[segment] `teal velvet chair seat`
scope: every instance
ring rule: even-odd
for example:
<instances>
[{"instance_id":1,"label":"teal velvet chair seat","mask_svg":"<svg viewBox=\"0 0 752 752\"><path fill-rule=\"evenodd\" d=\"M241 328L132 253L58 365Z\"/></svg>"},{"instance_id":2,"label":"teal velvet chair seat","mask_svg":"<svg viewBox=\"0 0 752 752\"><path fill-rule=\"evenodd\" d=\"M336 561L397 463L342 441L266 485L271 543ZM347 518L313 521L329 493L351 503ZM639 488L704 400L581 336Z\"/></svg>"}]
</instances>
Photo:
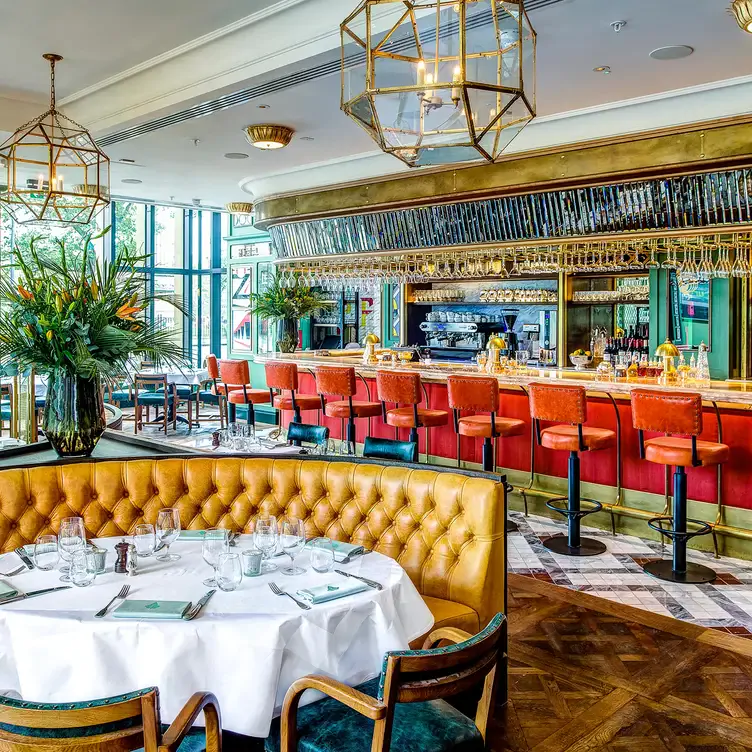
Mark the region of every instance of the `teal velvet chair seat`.
<instances>
[{"instance_id":1,"label":"teal velvet chair seat","mask_svg":"<svg viewBox=\"0 0 752 752\"><path fill-rule=\"evenodd\" d=\"M203 390L198 392L198 396L199 400L203 403L214 405L220 405L220 395L213 392L209 390Z\"/></svg>"},{"instance_id":2,"label":"teal velvet chair seat","mask_svg":"<svg viewBox=\"0 0 752 752\"><path fill-rule=\"evenodd\" d=\"M150 406L163 406L165 402L165 395L162 393L147 392L139 395L138 400L139 404ZM167 398L168 404L172 404L174 401L174 396L168 393Z\"/></svg>"},{"instance_id":3,"label":"teal velvet chair seat","mask_svg":"<svg viewBox=\"0 0 752 752\"><path fill-rule=\"evenodd\" d=\"M405 441L367 436L364 444L363 457L413 463L417 463L419 459L417 442Z\"/></svg>"},{"instance_id":4,"label":"teal velvet chair seat","mask_svg":"<svg viewBox=\"0 0 752 752\"><path fill-rule=\"evenodd\" d=\"M438 628L428 637L423 650L392 651L385 655L380 677L352 689L333 679L321 676L309 676L296 680L287 692L280 719L276 720L265 743L265 752L482 752L487 749L486 734L491 710L495 707L497 691L505 686L507 633L505 615L497 614L481 632L474 636L455 628ZM468 696L475 688L482 688L482 694L473 720L445 700L458 695ZM301 696L311 688L328 695L325 699L299 708ZM434 647L443 642L452 643L442 647Z\"/></svg>"},{"instance_id":5,"label":"teal velvet chair seat","mask_svg":"<svg viewBox=\"0 0 752 752\"><path fill-rule=\"evenodd\" d=\"M190 385L176 385L175 388L178 397L183 400L189 399L196 394L193 389ZM164 396L164 389L159 389L156 393ZM169 393L172 393L172 388L170 388Z\"/></svg>"},{"instance_id":6,"label":"teal velvet chair seat","mask_svg":"<svg viewBox=\"0 0 752 752\"><path fill-rule=\"evenodd\" d=\"M434 700L429 702L400 704L395 705L391 745L391 752L482 752L485 748L483 737L473 720L457 710L444 700ZM328 698L298 709L297 722L299 737L298 752L371 752L375 723L334 699ZM280 752L280 721L276 718L265 746L266 752ZM378 695L379 678L357 686L358 690L374 698Z\"/></svg>"}]
</instances>

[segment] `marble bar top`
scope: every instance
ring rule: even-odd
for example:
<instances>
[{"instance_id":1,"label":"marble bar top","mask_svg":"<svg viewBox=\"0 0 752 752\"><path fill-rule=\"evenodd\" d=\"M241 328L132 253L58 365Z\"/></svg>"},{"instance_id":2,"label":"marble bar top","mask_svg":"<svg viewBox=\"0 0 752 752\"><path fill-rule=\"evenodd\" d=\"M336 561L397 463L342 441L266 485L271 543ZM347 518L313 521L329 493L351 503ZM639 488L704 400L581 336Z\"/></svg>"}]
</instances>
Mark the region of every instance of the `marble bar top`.
<instances>
[{"instance_id":1,"label":"marble bar top","mask_svg":"<svg viewBox=\"0 0 752 752\"><path fill-rule=\"evenodd\" d=\"M539 381L555 381L563 385L582 385L597 397L597 393L627 396L631 390L637 388L700 393L705 401L728 405L740 409L752 409L752 381L713 381L709 387L660 385L653 381L597 381L594 370L577 371L573 369L539 368L530 368L524 373L495 374L501 388L513 390ZM447 377L452 374L481 375L475 365L452 362L434 361L430 363L416 362L401 362L396 365L372 365L364 364L360 355L315 356L314 351L303 351L291 354L278 353L253 356L256 363L290 360L296 362L301 369L314 369L320 366L351 366L365 378L375 378L377 370L386 370L418 372L425 383L446 383Z\"/></svg>"}]
</instances>

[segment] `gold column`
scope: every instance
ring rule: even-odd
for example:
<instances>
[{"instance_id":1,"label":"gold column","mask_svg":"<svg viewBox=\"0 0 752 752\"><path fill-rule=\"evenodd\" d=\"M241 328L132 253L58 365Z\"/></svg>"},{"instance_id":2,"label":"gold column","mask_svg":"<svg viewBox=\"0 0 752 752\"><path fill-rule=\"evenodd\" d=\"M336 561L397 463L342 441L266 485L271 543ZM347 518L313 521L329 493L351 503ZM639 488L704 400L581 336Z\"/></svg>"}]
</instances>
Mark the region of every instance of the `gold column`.
<instances>
[{"instance_id":1,"label":"gold column","mask_svg":"<svg viewBox=\"0 0 752 752\"><path fill-rule=\"evenodd\" d=\"M568 289L568 274L561 270L558 274L558 296L557 319L557 366L560 368L566 368L567 364L567 311Z\"/></svg>"}]
</instances>

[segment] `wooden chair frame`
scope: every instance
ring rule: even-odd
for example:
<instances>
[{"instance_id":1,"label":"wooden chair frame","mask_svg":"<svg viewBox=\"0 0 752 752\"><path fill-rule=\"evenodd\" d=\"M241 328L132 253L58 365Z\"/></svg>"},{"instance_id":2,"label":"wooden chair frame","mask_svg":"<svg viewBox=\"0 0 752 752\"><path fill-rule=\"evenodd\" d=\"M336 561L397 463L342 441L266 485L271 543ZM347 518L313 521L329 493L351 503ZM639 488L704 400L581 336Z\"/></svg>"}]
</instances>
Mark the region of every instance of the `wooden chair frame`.
<instances>
[{"instance_id":1,"label":"wooden chair frame","mask_svg":"<svg viewBox=\"0 0 752 752\"><path fill-rule=\"evenodd\" d=\"M136 374L134 381L134 434L138 434L139 426L143 429L142 408L146 406L146 424L155 424L159 421L149 421L149 405L140 405L139 400L139 390L142 385L146 387L152 386L163 389L163 417L164 435L168 434L169 396L173 397L173 412L172 416L173 430L177 428L177 417L178 403L177 390L175 384L169 384L165 374ZM189 417L190 415L190 401L189 403Z\"/></svg>"},{"instance_id":2,"label":"wooden chair frame","mask_svg":"<svg viewBox=\"0 0 752 752\"><path fill-rule=\"evenodd\" d=\"M375 723L370 752L387 752L390 748L395 705L401 702L419 702L450 697L464 692L483 681L483 691L476 712L475 723L487 745L488 722L500 689L505 697L507 653L507 620L500 614L500 625L480 640L462 630L449 627L436 629L428 636L421 651L406 651L387 654L383 676L383 702L329 677L310 675L295 681L285 695L280 722L280 752L298 752L297 712L302 694L309 689L314 689L342 703ZM453 652L449 649L433 650L441 641L458 645L471 640L467 646Z\"/></svg>"},{"instance_id":3,"label":"wooden chair frame","mask_svg":"<svg viewBox=\"0 0 752 752\"><path fill-rule=\"evenodd\" d=\"M218 409L221 429L225 428L227 419L227 403L226 396L221 393L218 387L217 379L208 378L201 381L199 385L197 394L196 423L200 427L201 414L200 416L201 403L202 404L200 395L202 391L212 387L214 392L218 398Z\"/></svg>"},{"instance_id":4,"label":"wooden chair frame","mask_svg":"<svg viewBox=\"0 0 752 752\"><path fill-rule=\"evenodd\" d=\"M72 709L66 709L64 704L33 707L36 703L28 703L31 707L15 707L0 703L0 722L19 727L49 729L66 729L108 724L140 717L141 723L125 729L81 737L55 737L27 736L0 729L0 752L130 752L143 747L144 752L175 752L200 714L204 714L206 734L206 752L222 752L221 716L218 701L213 694L206 692L195 693L188 701L165 733L161 734L158 690L153 689L136 697L109 704L96 704L76 703Z\"/></svg>"}]
</instances>

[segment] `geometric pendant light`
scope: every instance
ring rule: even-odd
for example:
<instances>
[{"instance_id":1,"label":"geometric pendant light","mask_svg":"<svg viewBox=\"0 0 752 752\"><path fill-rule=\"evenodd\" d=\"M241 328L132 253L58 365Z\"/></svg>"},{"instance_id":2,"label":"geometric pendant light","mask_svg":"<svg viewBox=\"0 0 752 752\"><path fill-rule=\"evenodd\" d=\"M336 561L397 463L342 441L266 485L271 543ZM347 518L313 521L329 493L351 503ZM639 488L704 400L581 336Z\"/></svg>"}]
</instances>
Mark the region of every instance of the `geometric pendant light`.
<instances>
[{"instance_id":1,"label":"geometric pendant light","mask_svg":"<svg viewBox=\"0 0 752 752\"><path fill-rule=\"evenodd\" d=\"M42 57L50 63L51 72L50 108L42 115L17 129L0 147L0 203L18 223L35 222L53 222L69 224L88 224L97 213L110 203L109 159L98 147L89 133L84 127L57 111L55 88L55 64L63 59L58 55L49 53Z\"/></svg>"}]
</instances>

